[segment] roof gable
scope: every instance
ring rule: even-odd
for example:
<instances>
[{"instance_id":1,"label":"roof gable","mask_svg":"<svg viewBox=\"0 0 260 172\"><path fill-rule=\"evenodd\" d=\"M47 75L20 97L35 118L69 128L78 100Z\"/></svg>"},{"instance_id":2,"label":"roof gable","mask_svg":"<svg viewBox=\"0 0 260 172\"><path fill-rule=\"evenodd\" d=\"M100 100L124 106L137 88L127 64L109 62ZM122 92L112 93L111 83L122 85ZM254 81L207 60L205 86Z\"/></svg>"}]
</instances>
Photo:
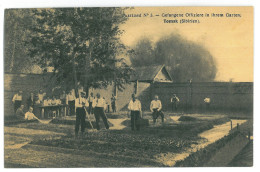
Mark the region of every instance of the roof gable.
<instances>
[{"instance_id":1,"label":"roof gable","mask_svg":"<svg viewBox=\"0 0 260 172\"><path fill-rule=\"evenodd\" d=\"M150 66L138 67L134 68L134 71L132 75L131 76L130 81L135 81L137 80L143 82L154 82L152 81L161 82L171 82L172 80L171 76L169 74L164 65L158 65L156 66Z\"/></svg>"}]
</instances>

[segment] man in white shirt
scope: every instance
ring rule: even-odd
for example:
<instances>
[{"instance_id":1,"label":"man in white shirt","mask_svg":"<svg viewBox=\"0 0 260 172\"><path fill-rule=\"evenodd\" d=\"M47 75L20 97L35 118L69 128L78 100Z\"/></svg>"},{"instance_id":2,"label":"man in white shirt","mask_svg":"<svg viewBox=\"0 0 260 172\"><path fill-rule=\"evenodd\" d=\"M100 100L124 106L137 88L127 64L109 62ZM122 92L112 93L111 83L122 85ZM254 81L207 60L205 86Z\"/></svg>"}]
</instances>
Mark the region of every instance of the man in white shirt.
<instances>
[{"instance_id":1,"label":"man in white shirt","mask_svg":"<svg viewBox=\"0 0 260 172\"><path fill-rule=\"evenodd\" d=\"M33 113L33 109L34 108L30 107L28 112L25 113L25 120L35 120L33 119L39 120Z\"/></svg>"},{"instance_id":2,"label":"man in white shirt","mask_svg":"<svg viewBox=\"0 0 260 172\"><path fill-rule=\"evenodd\" d=\"M153 119L153 123L155 124L158 117L161 116L162 122L163 124L164 122L164 115L161 111L162 107L161 101L159 99L158 95L155 95L155 96L154 100L152 100L150 105L150 109L152 113Z\"/></svg>"},{"instance_id":3,"label":"man in white shirt","mask_svg":"<svg viewBox=\"0 0 260 172\"><path fill-rule=\"evenodd\" d=\"M141 104L139 100L137 98L136 100L136 95L134 94L132 94L132 98L129 104L128 105L128 109L130 110L131 118L131 130L134 131L136 129L138 132L140 129L140 118L142 114L140 113L142 112L141 108Z\"/></svg>"},{"instance_id":4,"label":"man in white shirt","mask_svg":"<svg viewBox=\"0 0 260 172\"><path fill-rule=\"evenodd\" d=\"M81 134L83 137L85 130L85 126L86 126L85 122L86 114L85 107L88 107L89 105L85 97L85 92L80 92L81 96L75 100L76 114L75 132L75 136L76 138L78 137L79 127L81 127Z\"/></svg>"},{"instance_id":5,"label":"man in white shirt","mask_svg":"<svg viewBox=\"0 0 260 172\"><path fill-rule=\"evenodd\" d=\"M41 90L39 90L39 92L37 96L38 96L40 103L43 103L45 95L47 94L45 93Z\"/></svg>"},{"instance_id":6,"label":"man in white shirt","mask_svg":"<svg viewBox=\"0 0 260 172\"><path fill-rule=\"evenodd\" d=\"M67 96L66 101L69 107L69 114L70 116L75 115L75 99L76 99L74 94L72 89Z\"/></svg>"},{"instance_id":7,"label":"man in white shirt","mask_svg":"<svg viewBox=\"0 0 260 172\"><path fill-rule=\"evenodd\" d=\"M93 103L94 113L96 120L96 124L97 130L100 130L99 121L100 121L100 117L101 117L103 121L106 128L107 129L109 129L109 125L104 111L106 104L103 98L101 98L99 93L97 93L96 98L97 99L94 99Z\"/></svg>"},{"instance_id":8,"label":"man in white shirt","mask_svg":"<svg viewBox=\"0 0 260 172\"><path fill-rule=\"evenodd\" d=\"M18 93L14 95L12 100L14 107L14 113L16 113L17 109L21 106L22 100L22 93L24 92L20 91Z\"/></svg>"}]
</instances>

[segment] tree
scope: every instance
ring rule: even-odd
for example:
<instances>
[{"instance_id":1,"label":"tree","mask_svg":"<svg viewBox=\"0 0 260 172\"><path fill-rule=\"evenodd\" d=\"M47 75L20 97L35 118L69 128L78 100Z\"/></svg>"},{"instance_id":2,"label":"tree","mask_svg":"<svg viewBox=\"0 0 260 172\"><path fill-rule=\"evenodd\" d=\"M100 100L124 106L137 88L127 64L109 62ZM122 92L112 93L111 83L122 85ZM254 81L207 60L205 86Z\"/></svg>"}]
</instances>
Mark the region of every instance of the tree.
<instances>
[{"instance_id":1,"label":"tree","mask_svg":"<svg viewBox=\"0 0 260 172\"><path fill-rule=\"evenodd\" d=\"M126 48L120 41L120 37L123 31L119 29L119 24L124 23L127 19L124 14L124 8L64 8L62 9L39 9L33 10L35 22L30 29L31 37L28 42L30 45L30 57L34 59L42 68L53 67L53 75L57 80L57 84L68 89L82 85L87 89L90 87L105 87L113 82L120 88L128 81L131 70L120 56L127 54Z\"/></svg>"},{"instance_id":2,"label":"tree","mask_svg":"<svg viewBox=\"0 0 260 172\"><path fill-rule=\"evenodd\" d=\"M28 72L32 66L32 62L31 58L29 58L27 54L27 50L28 50L24 43L24 39L25 41L29 35L28 29L27 29L31 24L32 23L31 19L31 10L25 9L9 9L5 10L5 15L4 36L5 34L4 41L4 50L5 64L4 62L5 68L5 72Z\"/></svg>"},{"instance_id":3,"label":"tree","mask_svg":"<svg viewBox=\"0 0 260 172\"><path fill-rule=\"evenodd\" d=\"M168 36L163 37L156 42L154 47L151 51L150 45L146 43L141 49L136 47L135 47L133 51L137 53L132 53L130 60L131 60L133 66L140 66L164 64L168 67L169 71L173 78L177 82L186 82L191 79L197 82L202 82L213 81L216 75L217 70L215 61L213 57L207 49L203 46L197 43L184 39L181 35L177 34L172 34ZM151 58L146 57L144 59L136 54L151 54ZM144 40L140 40L137 44L138 45L145 41ZM149 42L146 39L145 42Z\"/></svg>"}]
</instances>

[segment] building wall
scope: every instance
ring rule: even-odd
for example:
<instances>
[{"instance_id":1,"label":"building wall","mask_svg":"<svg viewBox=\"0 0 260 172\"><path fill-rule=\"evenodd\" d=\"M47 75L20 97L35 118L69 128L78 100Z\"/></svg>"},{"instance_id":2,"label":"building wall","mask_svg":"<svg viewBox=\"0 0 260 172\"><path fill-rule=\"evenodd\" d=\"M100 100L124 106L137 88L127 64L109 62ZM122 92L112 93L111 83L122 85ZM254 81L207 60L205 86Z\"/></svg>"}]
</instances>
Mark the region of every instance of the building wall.
<instances>
[{"instance_id":1,"label":"building wall","mask_svg":"<svg viewBox=\"0 0 260 172\"><path fill-rule=\"evenodd\" d=\"M155 83L151 84L149 83L139 82L138 85L137 95L142 104L142 110L149 110L150 102L156 93L159 97L161 99L164 111L168 111L171 110L170 99L172 94L176 94L180 99L180 103L179 108L183 110L191 109L194 111L199 111L205 109L204 98L207 97L211 98L211 103L210 110L225 111L229 110L236 111L253 111L253 83L247 82L243 83L215 82L193 83L192 84L186 83ZM49 75L31 74L15 74L5 73L4 90L4 115L13 115L12 97L17 91L22 90L23 92L23 104L26 104L26 100L31 92L37 93L40 89L44 90L47 94L51 95L51 90L55 85L54 80L51 80ZM117 91L117 110L127 110L127 106L131 98L132 93L135 91L134 82L126 85L124 91ZM113 84L104 89L95 89L88 91L94 93L94 95L98 92L100 93L103 98L104 96L109 105L110 104L110 100L113 90Z\"/></svg>"},{"instance_id":2,"label":"building wall","mask_svg":"<svg viewBox=\"0 0 260 172\"><path fill-rule=\"evenodd\" d=\"M19 90L23 91L23 97L22 104L24 104L26 108L27 106L26 101L32 91L35 94L41 89L50 95L51 91L51 90L54 86L55 83L54 80L50 79L50 75L34 74L19 74L5 73L4 78L4 115L13 115L15 114L13 108L12 99L15 93L16 94Z\"/></svg>"},{"instance_id":3,"label":"building wall","mask_svg":"<svg viewBox=\"0 0 260 172\"><path fill-rule=\"evenodd\" d=\"M176 94L180 99L180 109L191 109L194 111L199 111L205 109L204 98L209 97L211 100L210 110L225 111L229 110L234 111L253 111L253 82L242 82L238 83L226 82L205 82L203 83L191 83L193 84L185 83L156 83L152 85L151 92L152 95L158 94L161 100L163 105L163 109L167 111L171 109L170 101L171 95Z\"/></svg>"}]
</instances>

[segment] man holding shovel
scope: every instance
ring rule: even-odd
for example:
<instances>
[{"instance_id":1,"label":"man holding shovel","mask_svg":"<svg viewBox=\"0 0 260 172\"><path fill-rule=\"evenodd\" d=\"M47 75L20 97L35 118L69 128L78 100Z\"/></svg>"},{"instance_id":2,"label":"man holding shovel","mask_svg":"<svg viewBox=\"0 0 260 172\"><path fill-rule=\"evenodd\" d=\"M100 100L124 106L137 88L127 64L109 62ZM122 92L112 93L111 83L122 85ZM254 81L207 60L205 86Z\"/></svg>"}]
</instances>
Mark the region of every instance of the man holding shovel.
<instances>
[{"instance_id":1,"label":"man holding shovel","mask_svg":"<svg viewBox=\"0 0 260 172\"><path fill-rule=\"evenodd\" d=\"M75 132L75 138L77 138L78 137L79 127L81 127L81 136L83 136L85 131L85 126L86 126L85 122L86 114L85 107L88 107L89 106L88 102L85 97L85 92L80 92L81 96L75 100L76 113L76 117Z\"/></svg>"}]
</instances>

